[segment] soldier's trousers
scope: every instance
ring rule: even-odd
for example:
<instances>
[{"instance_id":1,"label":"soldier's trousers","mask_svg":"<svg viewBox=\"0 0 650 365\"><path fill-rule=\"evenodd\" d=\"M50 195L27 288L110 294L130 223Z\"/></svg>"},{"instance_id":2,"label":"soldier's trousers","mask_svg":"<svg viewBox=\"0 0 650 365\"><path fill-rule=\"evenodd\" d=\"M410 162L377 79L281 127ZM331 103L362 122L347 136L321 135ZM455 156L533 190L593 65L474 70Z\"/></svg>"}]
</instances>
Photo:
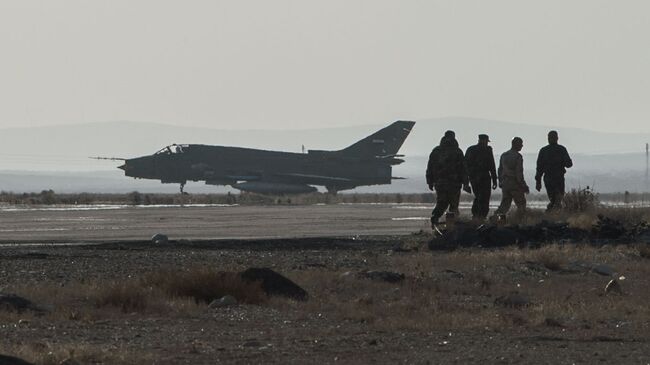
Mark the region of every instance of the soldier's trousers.
<instances>
[{"instance_id":1,"label":"soldier's trousers","mask_svg":"<svg viewBox=\"0 0 650 365\"><path fill-rule=\"evenodd\" d=\"M526 209L526 201L525 192L519 187L514 187L508 186L504 184L502 188L502 199L500 205L494 214L506 214L510 209L513 199L517 207L517 212L523 214Z\"/></svg>"},{"instance_id":2,"label":"soldier's trousers","mask_svg":"<svg viewBox=\"0 0 650 365\"><path fill-rule=\"evenodd\" d=\"M471 185L474 196L473 204L471 209L473 218L484 219L486 218L489 212L489 206L491 194L491 181L489 178L485 180L479 179L471 181Z\"/></svg>"},{"instance_id":3,"label":"soldier's trousers","mask_svg":"<svg viewBox=\"0 0 650 365\"><path fill-rule=\"evenodd\" d=\"M558 210L562 208L562 203L565 193L565 183L564 176L552 176L544 175L544 183L548 198L549 198L549 203L547 206L547 211Z\"/></svg>"},{"instance_id":4,"label":"soldier's trousers","mask_svg":"<svg viewBox=\"0 0 650 365\"><path fill-rule=\"evenodd\" d=\"M435 184L436 198L436 204L432 212L431 219L431 223L437 223L440 217L448 210L458 215L459 211L459 202L461 185L457 184Z\"/></svg>"}]
</instances>

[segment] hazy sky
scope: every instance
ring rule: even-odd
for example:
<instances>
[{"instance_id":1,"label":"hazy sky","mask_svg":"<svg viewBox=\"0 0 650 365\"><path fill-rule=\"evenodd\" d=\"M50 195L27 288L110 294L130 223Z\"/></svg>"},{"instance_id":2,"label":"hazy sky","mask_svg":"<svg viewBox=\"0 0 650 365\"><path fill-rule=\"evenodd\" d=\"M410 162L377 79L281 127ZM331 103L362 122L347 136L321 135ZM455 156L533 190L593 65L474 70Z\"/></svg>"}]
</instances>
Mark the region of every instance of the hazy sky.
<instances>
[{"instance_id":1,"label":"hazy sky","mask_svg":"<svg viewBox=\"0 0 650 365\"><path fill-rule=\"evenodd\" d=\"M541 1L511 0L442 1L352 0L167 1L157 0L1 0L0 9L0 127L122 120L147 121L220 128L301 128L385 123L397 119L416 119L455 115L597 129L650 132L650 1L577 0Z\"/></svg>"}]
</instances>

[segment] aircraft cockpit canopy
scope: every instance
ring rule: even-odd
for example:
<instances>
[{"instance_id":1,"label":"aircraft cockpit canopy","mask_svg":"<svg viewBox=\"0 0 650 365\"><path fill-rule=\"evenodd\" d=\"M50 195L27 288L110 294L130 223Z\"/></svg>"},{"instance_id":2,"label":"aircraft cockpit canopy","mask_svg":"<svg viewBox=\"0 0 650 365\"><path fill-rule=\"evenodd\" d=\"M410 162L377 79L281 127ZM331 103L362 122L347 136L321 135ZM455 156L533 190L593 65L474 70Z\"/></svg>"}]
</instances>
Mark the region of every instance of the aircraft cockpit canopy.
<instances>
[{"instance_id":1,"label":"aircraft cockpit canopy","mask_svg":"<svg viewBox=\"0 0 650 365\"><path fill-rule=\"evenodd\" d=\"M163 148L154 154L159 155L164 154L168 155L175 154L181 154L185 152L185 149L189 146L187 145L183 145L173 144Z\"/></svg>"}]
</instances>

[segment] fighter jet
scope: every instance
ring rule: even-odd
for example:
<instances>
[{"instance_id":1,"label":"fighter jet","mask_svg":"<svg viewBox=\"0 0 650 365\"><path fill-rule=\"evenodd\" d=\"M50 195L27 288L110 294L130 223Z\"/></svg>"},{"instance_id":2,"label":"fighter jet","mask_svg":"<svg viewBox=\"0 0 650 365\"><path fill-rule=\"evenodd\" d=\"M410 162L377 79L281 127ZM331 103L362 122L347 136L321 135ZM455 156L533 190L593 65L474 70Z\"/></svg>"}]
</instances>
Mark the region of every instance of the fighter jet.
<instances>
[{"instance_id":1,"label":"fighter jet","mask_svg":"<svg viewBox=\"0 0 650 365\"><path fill-rule=\"evenodd\" d=\"M124 170L126 176L138 179L152 179L159 180L164 184L179 184L182 192L187 181L203 181L210 185L228 185L241 191L265 194L291 194L308 193L317 191L316 186L324 186L330 194L360 186L388 184L396 178L392 177L392 166L405 162L398 152L416 122L409 121L397 121L388 126L342 150L332 151L310 150L306 153L292 153L236 147L193 144L174 144L163 148L152 155L129 159L118 168Z\"/></svg>"}]
</instances>

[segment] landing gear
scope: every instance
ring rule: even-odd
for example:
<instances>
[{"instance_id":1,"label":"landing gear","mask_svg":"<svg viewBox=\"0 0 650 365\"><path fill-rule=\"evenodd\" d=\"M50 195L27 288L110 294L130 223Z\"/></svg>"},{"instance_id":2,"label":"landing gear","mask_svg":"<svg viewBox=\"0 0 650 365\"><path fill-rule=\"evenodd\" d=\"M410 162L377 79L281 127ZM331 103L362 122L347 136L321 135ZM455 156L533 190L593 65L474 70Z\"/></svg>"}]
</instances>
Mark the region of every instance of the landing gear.
<instances>
[{"instance_id":1,"label":"landing gear","mask_svg":"<svg viewBox=\"0 0 650 365\"><path fill-rule=\"evenodd\" d=\"M185 196L190 194L184 192L184 188L186 184L186 182L182 182L184 183L180 183L180 206L183 207L185 206L186 200Z\"/></svg>"},{"instance_id":2,"label":"landing gear","mask_svg":"<svg viewBox=\"0 0 650 365\"><path fill-rule=\"evenodd\" d=\"M332 195L336 195L338 191L338 188L334 186L326 186L327 192L327 193Z\"/></svg>"}]
</instances>

